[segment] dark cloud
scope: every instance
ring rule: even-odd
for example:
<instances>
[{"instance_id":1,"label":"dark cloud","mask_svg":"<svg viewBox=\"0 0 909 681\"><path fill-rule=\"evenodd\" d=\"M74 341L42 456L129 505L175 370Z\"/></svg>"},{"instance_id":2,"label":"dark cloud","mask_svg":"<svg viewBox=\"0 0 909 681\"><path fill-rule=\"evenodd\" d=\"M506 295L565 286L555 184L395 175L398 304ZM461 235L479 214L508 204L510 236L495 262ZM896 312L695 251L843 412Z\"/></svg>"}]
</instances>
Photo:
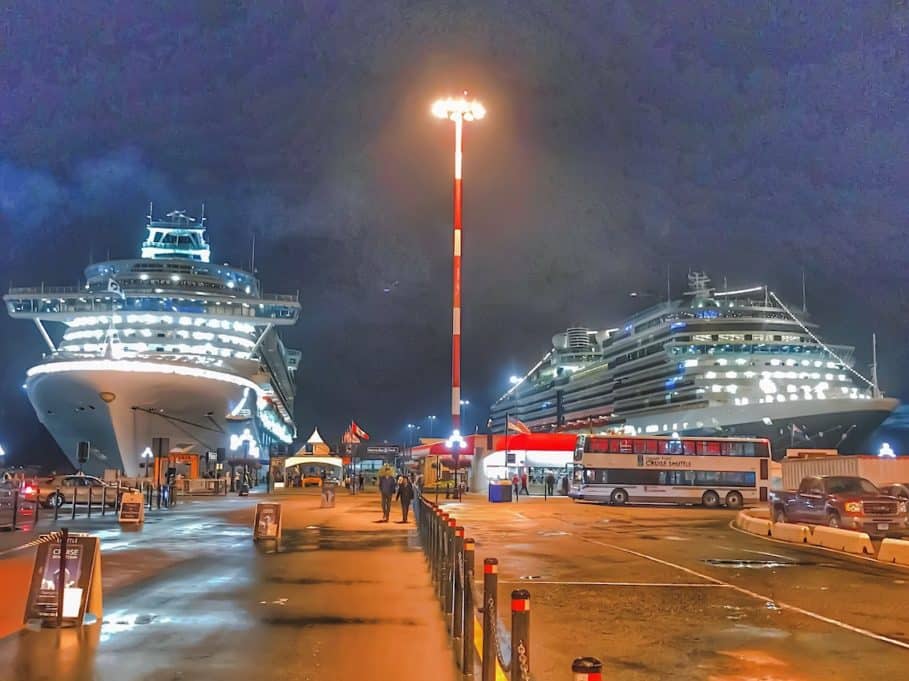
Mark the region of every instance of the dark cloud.
<instances>
[{"instance_id":1,"label":"dark cloud","mask_svg":"<svg viewBox=\"0 0 909 681\"><path fill-rule=\"evenodd\" d=\"M489 404L508 377L543 354L551 335L567 324L613 325L636 308L628 289L663 290L667 265L678 289L689 267L702 267L733 285L766 281L788 299L798 299L802 268L809 277L809 306L832 340L858 345L859 364L867 363L870 331L880 332L884 388L899 395L909 392L905 285L909 102L908 11L902 3L657 3L581 1L562 6L536 0L465 3L241 2L10 4L2 12L4 56L0 61L0 236L12 244L0 258L13 281L73 281L90 255L135 253L147 204L193 211L205 200L216 259L248 264L254 231L258 272L269 290L301 290L305 315L287 340L304 351L298 415L302 431L317 423L330 434L351 416L393 439L406 422L447 409L451 130L427 114L433 97L468 87L484 100L491 114L466 135L465 324L465 394L475 404ZM15 389L36 351L27 324L0 322L6 357L2 386L10 404L23 401Z\"/></svg>"}]
</instances>

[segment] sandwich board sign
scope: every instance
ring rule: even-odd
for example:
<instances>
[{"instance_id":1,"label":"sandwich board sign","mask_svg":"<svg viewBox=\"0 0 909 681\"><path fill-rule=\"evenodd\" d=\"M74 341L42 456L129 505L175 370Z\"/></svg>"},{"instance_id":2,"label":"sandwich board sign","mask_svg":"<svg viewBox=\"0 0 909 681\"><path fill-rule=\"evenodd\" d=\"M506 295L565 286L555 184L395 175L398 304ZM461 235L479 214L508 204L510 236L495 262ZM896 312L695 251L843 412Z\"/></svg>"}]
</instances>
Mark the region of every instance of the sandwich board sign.
<instances>
[{"instance_id":1,"label":"sandwich board sign","mask_svg":"<svg viewBox=\"0 0 909 681\"><path fill-rule=\"evenodd\" d=\"M99 538L88 535L64 533L63 537L39 545L32 574L26 607L25 622L39 620L43 626L54 626L58 623L72 625L80 625L86 623L86 615L93 615L96 622L100 622L102 618L102 594Z\"/></svg>"},{"instance_id":2,"label":"sandwich board sign","mask_svg":"<svg viewBox=\"0 0 909 681\"><path fill-rule=\"evenodd\" d=\"M143 494L139 492L129 491L122 494L118 521L121 523L134 523L138 524L144 522L145 506Z\"/></svg>"},{"instance_id":3,"label":"sandwich board sign","mask_svg":"<svg viewBox=\"0 0 909 681\"><path fill-rule=\"evenodd\" d=\"M254 530L254 540L267 539L280 540L282 531L281 516L281 505L278 503L261 502L263 503L257 503L256 510Z\"/></svg>"}]
</instances>

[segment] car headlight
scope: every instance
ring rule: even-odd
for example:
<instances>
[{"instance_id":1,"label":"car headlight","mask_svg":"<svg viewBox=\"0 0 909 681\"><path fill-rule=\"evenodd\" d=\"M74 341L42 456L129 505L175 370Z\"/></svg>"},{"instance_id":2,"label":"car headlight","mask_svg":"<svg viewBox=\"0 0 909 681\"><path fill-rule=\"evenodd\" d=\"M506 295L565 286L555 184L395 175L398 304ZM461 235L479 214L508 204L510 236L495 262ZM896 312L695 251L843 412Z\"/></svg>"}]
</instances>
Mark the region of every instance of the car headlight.
<instances>
[{"instance_id":1,"label":"car headlight","mask_svg":"<svg viewBox=\"0 0 909 681\"><path fill-rule=\"evenodd\" d=\"M847 513L861 514L863 510L863 505L861 501L856 502L847 502L844 507Z\"/></svg>"},{"instance_id":2,"label":"car headlight","mask_svg":"<svg viewBox=\"0 0 909 681\"><path fill-rule=\"evenodd\" d=\"M906 503L908 502L900 502L898 505L898 509L899 513L904 514L909 513L909 504Z\"/></svg>"}]
</instances>

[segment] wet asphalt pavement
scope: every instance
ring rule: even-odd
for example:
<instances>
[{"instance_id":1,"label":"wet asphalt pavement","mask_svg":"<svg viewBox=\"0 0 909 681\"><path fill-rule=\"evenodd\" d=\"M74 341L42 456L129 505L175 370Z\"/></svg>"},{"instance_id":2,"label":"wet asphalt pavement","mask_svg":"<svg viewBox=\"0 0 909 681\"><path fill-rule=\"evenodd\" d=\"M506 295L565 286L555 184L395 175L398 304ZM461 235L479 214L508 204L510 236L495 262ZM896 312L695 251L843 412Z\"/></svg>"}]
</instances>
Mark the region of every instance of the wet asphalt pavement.
<instances>
[{"instance_id":1,"label":"wet asphalt pavement","mask_svg":"<svg viewBox=\"0 0 909 681\"><path fill-rule=\"evenodd\" d=\"M710 679L716 681L830 680L904 676L909 662L909 571L817 550L768 541L730 529L733 511L665 507L609 507L561 499L523 498L519 503L490 504L473 496L467 504L450 504L447 508L477 541L477 562L492 555L500 561L500 610L507 602L511 589L527 588L532 596L531 669L536 679L568 678L572 658L591 654L604 662L604 678L626 681L662 679Z\"/></svg>"},{"instance_id":2,"label":"wet asphalt pavement","mask_svg":"<svg viewBox=\"0 0 909 681\"><path fill-rule=\"evenodd\" d=\"M111 517L67 522L66 526L101 536L104 605L103 624L60 631L19 629L34 550L0 553L0 574L5 590L0 647L0 681L76 680L171 681L179 679L333 681L340 679L455 678L454 666L413 525L376 524L380 506L377 495L339 496L336 509L320 509L318 492L277 499L283 503L285 532L280 552L271 542L253 544L251 530L256 497L192 501L165 512L152 514L141 529L121 530Z\"/></svg>"}]
</instances>

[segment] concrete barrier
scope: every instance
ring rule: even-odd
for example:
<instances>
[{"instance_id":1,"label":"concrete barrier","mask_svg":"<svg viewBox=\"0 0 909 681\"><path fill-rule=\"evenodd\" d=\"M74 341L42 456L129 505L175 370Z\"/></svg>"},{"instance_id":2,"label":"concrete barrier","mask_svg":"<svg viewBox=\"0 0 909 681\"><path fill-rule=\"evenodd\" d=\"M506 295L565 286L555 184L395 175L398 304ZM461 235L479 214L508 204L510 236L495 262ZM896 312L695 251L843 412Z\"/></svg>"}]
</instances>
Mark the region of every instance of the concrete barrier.
<instances>
[{"instance_id":1,"label":"concrete barrier","mask_svg":"<svg viewBox=\"0 0 909 681\"><path fill-rule=\"evenodd\" d=\"M877 559L882 562L895 564L909 566L909 541L893 539L888 538L883 540Z\"/></svg>"},{"instance_id":2,"label":"concrete barrier","mask_svg":"<svg viewBox=\"0 0 909 681\"><path fill-rule=\"evenodd\" d=\"M771 536L776 539L793 543L807 543L811 534L811 530L808 526L790 523L772 523Z\"/></svg>"},{"instance_id":3,"label":"concrete barrier","mask_svg":"<svg viewBox=\"0 0 909 681\"><path fill-rule=\"evenodd\" d=\"M874 550L869 535L865 533L821 526L814 526L808 538L808 544L859 555L867 555L874 556Z\"/></svg>"},{"instance_id":4,"label":"concrete barrier","mask_svg":"<svg viewBox=\"0 0 909 681\"><path fill-rule=\"evenodd\" d=\"M746 516L743 521L742 529L749 533L764 536L770 536L771 532L771 524L769 520L766 520L749 516Z\"/></svg>"}]
</instances>

